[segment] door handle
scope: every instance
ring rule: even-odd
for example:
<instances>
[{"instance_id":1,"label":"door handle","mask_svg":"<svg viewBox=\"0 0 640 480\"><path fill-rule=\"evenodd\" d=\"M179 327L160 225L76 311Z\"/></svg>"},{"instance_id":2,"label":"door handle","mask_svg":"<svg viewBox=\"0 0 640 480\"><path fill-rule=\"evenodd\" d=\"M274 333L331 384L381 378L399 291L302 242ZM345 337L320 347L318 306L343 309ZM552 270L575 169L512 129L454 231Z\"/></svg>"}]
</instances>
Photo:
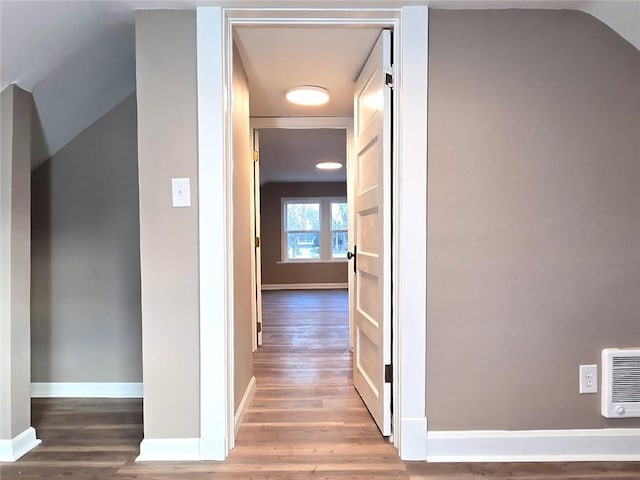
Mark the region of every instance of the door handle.
<instances>
[{"instance_id":1,"label":"door handle","mask_svg":"<svg viewBox=\"0 0 640 480\"><path fill-rule=\"evenodd\" d=\"M353 268L354 274L357 273L357 256L356 258L357 250L357 245L354 245L353 252L347 251L347 259L349 260L353 259Z\"/></svg>"}]
</instances>

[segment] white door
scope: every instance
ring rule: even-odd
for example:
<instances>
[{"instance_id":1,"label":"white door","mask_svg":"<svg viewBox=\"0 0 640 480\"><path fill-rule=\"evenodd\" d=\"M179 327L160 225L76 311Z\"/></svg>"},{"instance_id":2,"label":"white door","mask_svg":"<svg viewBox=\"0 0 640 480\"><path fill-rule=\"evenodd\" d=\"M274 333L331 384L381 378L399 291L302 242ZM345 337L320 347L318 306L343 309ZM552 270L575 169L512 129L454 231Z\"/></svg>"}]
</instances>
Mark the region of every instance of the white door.
<instances>
[{"instance_id":1,"label":"white door","mask_svg":"<svg viewBox=\"0 0 640 480\"><path fill-rule=\"evenodd\" d=\"M353 374L355 386L383 435L391 435L391 384L385 380L385 367L391 365L391 303L390 264L391 220L390 216L391 196L391 87L386 85L391 71L391 33L385 30L380 35L356 83L354 97L354 130L355 148L354 193L355 233L353 268L355 272L354 344L354 363Z\"/></svg>"},{"instance_id":2,"label":"white door","mask_svg":"<svg viewBox=\"0 0 640 480\"><path fill-rule=\"evenodd\" d=\"M254 271L256 291L255 292L255 317L254 321L255 339L254 347L261 346L263 342L262 323L261 267L261 258L260 199L260 180L259 157L259 131L254 129L254 164L253 178L254 196L254 209L253 213L255 242L254 247Z\"/></svg>"}]
</instances>

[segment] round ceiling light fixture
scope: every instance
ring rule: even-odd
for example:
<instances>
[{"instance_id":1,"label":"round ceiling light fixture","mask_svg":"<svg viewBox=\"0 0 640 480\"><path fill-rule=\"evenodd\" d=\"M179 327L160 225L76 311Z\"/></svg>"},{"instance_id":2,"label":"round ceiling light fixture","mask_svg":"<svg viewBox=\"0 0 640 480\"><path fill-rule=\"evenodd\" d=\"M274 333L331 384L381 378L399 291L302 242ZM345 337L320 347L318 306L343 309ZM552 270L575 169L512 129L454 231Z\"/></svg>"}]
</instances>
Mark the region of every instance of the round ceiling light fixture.
<instances>
[{"instance_id":1,"label":"round ceiling light fixture","mask_svg":"<svg viewBox=\"0 0 640 480\"><path fill-rule=\"evenodd\" d=\"M323 170L334 170L342 168L342 164L337 162L321 162L317 164L316 163L316 168Z\"/></svg>"},{"instance_id":2,"label":"round ceiling light fixture","mask_svg":"<svg viewBox=\"0 0 640 480\"><path fill-rule=\"evenodd\" d=\"M289 102L299 105L314 106L322 105L328 102L330 97L328 90L322 87L309 85L294 86L286 91L286 97Z\"/></svg>"}]
</instances>

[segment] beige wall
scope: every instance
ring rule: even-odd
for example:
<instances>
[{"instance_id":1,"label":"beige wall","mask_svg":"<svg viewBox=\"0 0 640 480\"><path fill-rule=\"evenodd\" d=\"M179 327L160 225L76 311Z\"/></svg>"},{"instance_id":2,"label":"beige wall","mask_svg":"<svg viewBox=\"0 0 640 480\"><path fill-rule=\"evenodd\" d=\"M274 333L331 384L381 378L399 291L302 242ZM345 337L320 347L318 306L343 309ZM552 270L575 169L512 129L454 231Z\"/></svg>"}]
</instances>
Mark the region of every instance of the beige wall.
<instances>
[{"instance_id":1,"label":"beige wall","mask_svg":"<svg viewBox=\"0 0 640 480\"><path fill-rule=\"evenodd\" d=\"M601 23L586 14L568 11L432 11L430 15L429 71L427 412L430 430L599 428L640 426L640 420L605 420L599 413L600 395L578 394L578 365L598 363L603 347L640 347L640 53Z\"/></svg>"},{"instance_id":2,"label":"beige wall","mask_svg":"<svg viewBox=\"0 0 640 480\"><path fill-rule=\"evenodd\" d=\"M131 95L80 134L32 174L32 257L31 336L32 382L142 382L137 147L136 98Z\"/></svg>"},{"instance_id":3,"label":"beige wall","mask_svg":"<svg viewBox=\"0 0 640 480\"><path fill-rule=\"evenodd\" d=\"M302 183L268 183L261 186L261 212L262 284L346 283L348 282L348 266L347 262L309 264L293 263L281 263L281 231L282 227L281 210L281 199L288 197L321 197L336 196L347 197L346 182L328 182Z\"/></svg>"},{"instance_id":4,"label":"beige wall","mask_svg":"<svg viewBox=\"0 0 640 480\"><path fill-rule=\"evenodd\" d=\"M137 75L140 236L144 398L144 438L193 438L199 436L199 345L197 139L196 60L196 11L136 11L136 71ZM191 208L171 208L171 177L191 177Z\"/></svg>"},{"instance_id":5,"label":"beige wall","mask_svg":"<svg viewBox=\"0 0 640 480\"><path fill-rule=\"evenodd\" d=\"M256 294L251 290L252 274L251 253L254 235L251 215L253 202L252 180L253 172L252 147L250 141L249 114L249 91L248 80L238 52L234 44L233 73L233 166L233 213L234 219L233 228L234 250L233 268L234 280L234 410L237 410L253 374L252 351L252 297Z\"/></svg>"},{"instance_id":6,"label":"beige wall","mask_svg":"<svg viewBox=\"0 0 640 480\"><path fill-rule=\"evenodd\" d=\"M0 420L0 439L11 439L26 430L31 425L30 410L30 359L29 350L30 328L30 226L31 119L32 95L18 87L11 85L2 91L0 100L1 112L0 207Z\"/></svg>"}]
</instances>

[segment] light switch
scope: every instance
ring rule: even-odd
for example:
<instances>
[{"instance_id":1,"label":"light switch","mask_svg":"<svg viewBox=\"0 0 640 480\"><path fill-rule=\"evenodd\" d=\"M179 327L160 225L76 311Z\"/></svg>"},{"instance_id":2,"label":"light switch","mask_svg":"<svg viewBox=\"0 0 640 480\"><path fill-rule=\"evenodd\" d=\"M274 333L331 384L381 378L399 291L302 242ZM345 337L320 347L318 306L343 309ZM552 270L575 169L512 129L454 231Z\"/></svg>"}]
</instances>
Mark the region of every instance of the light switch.
<instances>
[{"instance_id":1,"label":"light switch","mask_svg":"<svg viewBox=\"0 0 640 480\"><path fill-rule=\"evenodd\" d=\"M172 207L191 207L190 192L190 178L171 178L172 186L172 200L173 198Z\"/></svg>"}]
</instances>

